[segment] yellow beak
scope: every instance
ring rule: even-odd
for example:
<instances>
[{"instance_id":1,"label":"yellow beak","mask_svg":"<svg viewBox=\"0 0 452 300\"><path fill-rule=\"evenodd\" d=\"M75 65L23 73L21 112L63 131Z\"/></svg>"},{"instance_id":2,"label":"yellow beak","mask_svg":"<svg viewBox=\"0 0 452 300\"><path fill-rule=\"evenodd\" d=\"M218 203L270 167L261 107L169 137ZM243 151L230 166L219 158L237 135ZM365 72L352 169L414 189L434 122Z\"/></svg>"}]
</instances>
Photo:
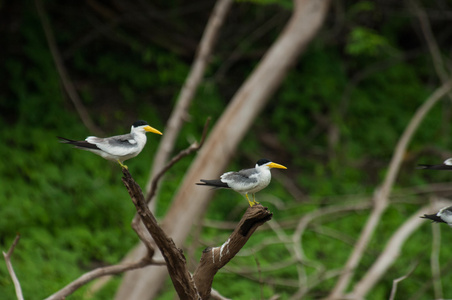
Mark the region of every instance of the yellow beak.
<instances>
[{"instance_id":1,"label":"yellow beak","mask_svg":"<svg viewBox=\"0 0 452 300\"><path fill-rule=\"evenodd\" d=\"M268 166L271 168L287 169L288 168L284 166L276 163L271 162Z\"/></svg>"},{"instance_id":2,"label":"yellow beak","mask_svg":"<svg viewBox=\"0 0 452 300\"><path fill-rule=\"evenodd\" d=\"M148 125L144 127L144 130L148 132L154 133L162 135L162 133L158 130L154 128L152 128L152 127Z\"/></svg>"}]
</instances>

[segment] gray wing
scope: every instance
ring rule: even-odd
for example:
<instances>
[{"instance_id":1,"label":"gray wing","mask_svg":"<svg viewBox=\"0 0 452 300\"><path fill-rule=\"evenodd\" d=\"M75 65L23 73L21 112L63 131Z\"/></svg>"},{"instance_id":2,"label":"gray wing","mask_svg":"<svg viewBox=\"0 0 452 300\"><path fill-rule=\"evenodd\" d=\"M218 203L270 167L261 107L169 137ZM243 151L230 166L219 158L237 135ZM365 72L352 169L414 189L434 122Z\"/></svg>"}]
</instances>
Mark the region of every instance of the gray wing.
<instances>
[{"instance_id":1,"label":"gray wing","mask_svg":"<svg viewBox=\"0 0 452 300\"><path fill-rule=\"evenodd\" d=\"M132 134L126 134L105 138L100 138L91 136L86 139L87 142L95 144L97 147L103 151L113 155L125 155L130 153L136 151L137 147L137 142L133 138Z\"/></svg>"},{"instance_id":2,"label":"gray wing","mask_svg":"<svg viewBox=\"0 0 452 300\"><path fill-rule=\"evenodd\" d=\"M249 185L251 186L256 184L257 186L258 181L256 175L258 174L254 168L252 169L247 169L241 170L237 172L230 172L226 173L221 176L221 181L228 183L232 183L242 185Z\"/></svg>"}]
</instances>

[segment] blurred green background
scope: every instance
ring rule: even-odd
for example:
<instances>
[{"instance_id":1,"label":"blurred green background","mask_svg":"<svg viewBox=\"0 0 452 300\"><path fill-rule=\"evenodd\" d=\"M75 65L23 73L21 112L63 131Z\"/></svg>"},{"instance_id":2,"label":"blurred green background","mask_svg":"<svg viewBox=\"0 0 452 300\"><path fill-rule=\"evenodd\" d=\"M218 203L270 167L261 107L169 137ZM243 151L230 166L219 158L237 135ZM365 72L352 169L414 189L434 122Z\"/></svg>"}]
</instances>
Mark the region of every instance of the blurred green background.
<instances>
[{"instance_id":1,"label":"blurred green background","mask_svg":"<svg viewBox=\"0 0 452 300\"><path fill-rule=\"evenodd\" d=\"M274 171L273 183L256 197L275 213L271 224L278 227L280 236L292 234L296 223L303 215L329 206L367 203L385 174L396 143L415 111L440 84L418 18L409 1L350 1L334 1L323 27L259 117L235 154L230 170L251 167L262 156L289 167L287 171ZM0 175L0 248L7 252L17 232L22 235L12 260L26 299L42 299L56 291L88 270L120 261L139 240L129 226L135 210L122 183L120 167L95 155L58 143L56 135L79 140L94 134L85 127L63 87L47 43L34 1L0 1ZM213 5L212 1L42 1L64 64L92 120L107 135L128 133L134 120L142 119L162 131L194 58L196 49ZM292 2L286 1L236 1L228 16L204 79L190 108L190 116L177 141L175 154L200 137L207 115L216 121L234 94L281 31L291 14ZM450 196L452 189L448 189L452 173L415 171L417 163L438 163L451 155L451 98L446 98L427 115L410 144L397 180L390 206L377 230L353 280L359 280L371 265L393 232L433 195ZM297 266L287 245L277 241L277 231L267 227L257 232L242 251L250 255L237 257L215 277L214 288L232 299L268 299L275 294L286 300L298 290ZM343 266L369 214L367 207L319 218L310 224L303 237L305 254L316 267L306 266L306 277L317 270L336 270ZM394 279L406 274L414 261L418 264L415 270L398 288L399 299L431 299L433 294L430 264L432 227L427 222L408 240L399 259L370 295L368 299L387 299ZM184 247L192 271L204 247L220 245L232 231L217 224L232 224L240 218L247 205L242 197L230 191L216 192L204 221L194 225L194 231ZM419 1L427 15L446 66L439 66L449 73L452 36L450 28L452 1ZM166 176L157 207L157 217L163 216L193 157L188 157L177 164ZM135 179L144 188L160 136L150 134L145 149L138 157L126 162ZM333 277L312 285L304 299L317 299L327 295L336 282ZM2 299L14 299L14 287L4 264L0 262L0 293ZM452 231L445 225L440 227L445 241L440 250L440 263L450 265L452 250L446 243ZM92 299L112 299L122 276L116 276ZM173 299L174 291L169 281L159 299ZM67 299L87 299L85 286ZM452 274L446 268L442 273L443 284L452 280ZM430 187L432 183L443 183L441 192ZM444 289L444 298L452 297L452 291Z\"/></svg>"}]
</instances>

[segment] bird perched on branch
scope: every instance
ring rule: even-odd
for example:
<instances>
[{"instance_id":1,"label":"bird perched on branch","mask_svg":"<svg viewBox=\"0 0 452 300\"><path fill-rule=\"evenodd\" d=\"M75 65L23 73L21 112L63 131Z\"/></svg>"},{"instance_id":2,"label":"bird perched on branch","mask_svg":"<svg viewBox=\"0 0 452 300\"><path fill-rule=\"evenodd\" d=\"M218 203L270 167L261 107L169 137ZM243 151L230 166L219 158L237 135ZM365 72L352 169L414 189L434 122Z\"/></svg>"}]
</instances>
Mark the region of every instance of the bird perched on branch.
<instances>
[{"instance_id":1,"label":"bird perched on branch","mask_svg":"<svg viewBox=\"0 0 452 300\"><path fill-rule=\"evenodd\" d=\"M243 195L244 194L251 207L256 204L258 204L255 199L255 193L265 188L271 182L271 175L270 168L288 169L284 166L276 163L274 163L267 159L261 159L256 162L255 168L246 169L235 172L227 172L220 176L220 179L208 180L200 179L201 183L196 183L197 185L208 186L216 188L229 188ZM249 200L248 193L253 194L253 201Z\"/></svg>"},{"instance_id":2,"label":"bird perched on branch","mask_svg":"<svg viewBox=\"0 0 452 300\"><path fill-rule=\"evenodd\" d=\"M136 156L141 152L145 145L147 140L146 136L146 132L150 132L162 135L162 133L156 129L149 126L147 122L140 120L133 123L131 127L131 132L127 134L103 138L92 136L87 137L84 141L79 141L58 137L62 143L70 144L80 149L90 151L108 160L117 161L122 167L127 169L127 166L123 164L124 161Z\"/></svg>"},{"instance_id":3,"label":"bird perched on branch","mask_svg":"<svg viewBox=\"0 0 452 300\"><path fill-rule=\"evenodd\" d=\"M425 214L420 218L424 218L432 220L434 222L440 222L445 223L452 227L452 206L448 206L450 207L445 207L441 209L440 209L438 213L429 215Z\"/></svg>"},{"instance_id":4,"label":"bird perched on branch","mask_svg":"<svg viewBox=\"0 0 452 300\"><path fill-rule=\"evenodd\" d=\"M442 170L452 170L452 158L449 158L443 162L443 164L432 165L424 164L419 164L417 168L418 169L423 169Z\"/></svg>"}]
</instances>

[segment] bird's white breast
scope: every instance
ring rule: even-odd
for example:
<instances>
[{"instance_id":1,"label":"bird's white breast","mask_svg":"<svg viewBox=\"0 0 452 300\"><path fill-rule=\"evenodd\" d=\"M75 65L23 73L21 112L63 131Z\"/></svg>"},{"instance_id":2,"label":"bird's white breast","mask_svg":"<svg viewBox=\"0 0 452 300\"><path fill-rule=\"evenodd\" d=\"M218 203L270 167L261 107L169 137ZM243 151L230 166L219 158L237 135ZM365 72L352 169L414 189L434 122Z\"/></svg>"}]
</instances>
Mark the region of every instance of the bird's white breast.
<instances>
[{"instance_id":1,"label":"bird's white breast","mask_svg":"<svg viewBox=\"0 0 452 300\"><path fill-rule=\"evenodd\" d=\"M271 180L271 173L269 169L265 168L266 169L260 169L256 176L258 176L258 183L256 187L249 191L249 193L255 193L263 189L268 186Z\"/></svg>"}]
</instances>

